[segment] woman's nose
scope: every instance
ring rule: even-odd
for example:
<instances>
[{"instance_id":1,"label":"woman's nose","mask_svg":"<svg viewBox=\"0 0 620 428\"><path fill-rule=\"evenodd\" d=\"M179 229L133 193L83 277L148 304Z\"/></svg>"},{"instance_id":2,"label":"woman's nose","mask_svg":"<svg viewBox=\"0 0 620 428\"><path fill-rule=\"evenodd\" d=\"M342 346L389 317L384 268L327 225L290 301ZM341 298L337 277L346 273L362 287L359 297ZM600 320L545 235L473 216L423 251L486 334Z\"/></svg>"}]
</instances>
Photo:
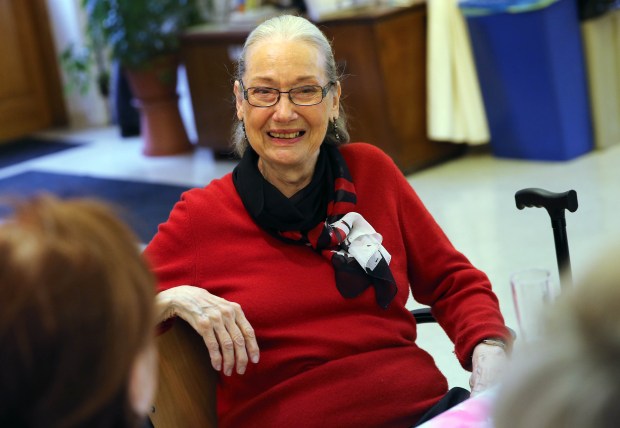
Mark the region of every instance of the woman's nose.
<instances>
[{"instance_id":1,"label":"woman's nose","mask_svg":"<svg viewBox=\"0 0 620 428\"><path fill-rule=\"evenodd\" d=\"M273 118L278 121L289 121L297 117L296 109L296 105L292 103L287 94L282 94L280 100L275 106L275 110Z\"/></svg>"}]
</instances>

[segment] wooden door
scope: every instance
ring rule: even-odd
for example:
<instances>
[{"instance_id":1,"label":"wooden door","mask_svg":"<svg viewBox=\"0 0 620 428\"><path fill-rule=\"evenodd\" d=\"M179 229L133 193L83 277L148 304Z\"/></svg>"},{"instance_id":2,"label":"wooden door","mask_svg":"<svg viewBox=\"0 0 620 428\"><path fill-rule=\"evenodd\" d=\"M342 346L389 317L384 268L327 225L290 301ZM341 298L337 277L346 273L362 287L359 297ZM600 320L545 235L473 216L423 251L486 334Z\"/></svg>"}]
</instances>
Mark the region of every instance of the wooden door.
<instances>
[{"instance_id":1,"label":"wooden door","mask_svg":"<svg viewBox=\"0 0 620 428\"><path fill-rule=\"evenodd\" d=\"M49 28L49 20L44 0L0 0L0 141L18 137L55 125L66 124L66 113L62 97L62 93L55 52Z\"/></svg>"}]
</instances>

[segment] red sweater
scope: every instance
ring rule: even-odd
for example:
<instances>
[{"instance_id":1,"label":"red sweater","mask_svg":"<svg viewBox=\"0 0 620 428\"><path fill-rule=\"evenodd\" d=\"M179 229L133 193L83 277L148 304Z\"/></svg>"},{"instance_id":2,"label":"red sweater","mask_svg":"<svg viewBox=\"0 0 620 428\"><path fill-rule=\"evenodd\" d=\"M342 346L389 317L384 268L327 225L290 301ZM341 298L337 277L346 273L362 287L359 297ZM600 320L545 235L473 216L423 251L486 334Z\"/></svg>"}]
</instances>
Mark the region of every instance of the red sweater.
<instances>
[{"instance_id":1,"label":"red sweater","mask_svg":"<svg viewBox=\"0 0 620 428\"><path fill-rule=\"evenodd\" d=\"M478 342L487 337L507 337L507 332L488 279L454 248L391 159L374 146L357 142L341 148L356 187L358 201L356 210L384 237L383 245L393 257L390 266L398 287L398 294L386 311L377 305L372 286L357 298L345 299L337 292L331 263L309 247L285 244L256 225L245 210L229 174L201 189L185 192L146 250L158 277L160 291L182 284L199 286L220 297L239 303L255 330L261 354L259 364L250 363L244 375L220 376L217 395L220 427L409 427L447 391L447 383L430 355L416 345L416 323L405 306L410 286L416 301L432 306L434 314L455 344L456 354L464 368L470 368L471 353Z\"/></svg>"}]
</instances>

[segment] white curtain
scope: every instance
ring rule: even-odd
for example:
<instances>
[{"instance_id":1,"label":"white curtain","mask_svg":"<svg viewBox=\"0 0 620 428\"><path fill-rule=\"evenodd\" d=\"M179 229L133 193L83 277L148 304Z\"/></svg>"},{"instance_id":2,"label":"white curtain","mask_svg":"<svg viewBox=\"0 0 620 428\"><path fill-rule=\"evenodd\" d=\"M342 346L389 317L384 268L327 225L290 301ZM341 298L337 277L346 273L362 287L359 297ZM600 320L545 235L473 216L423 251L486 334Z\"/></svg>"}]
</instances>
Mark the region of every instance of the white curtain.
<instances>
[{"instance_id":1,"label":"white curtain","mask_svg":"<svg viewBox=\"0 0 620 428\"><path fill-rule=\"evenodd\" d=\"M469 35L465 20L459 9L457 0L427 0L428 14L428 56L427 61L428 137L432 140L474 144L483 144L489 141L489 131L470 43Z\"/></svg>"},{"instance_id":2,"label":"white curtain","mask_svg":"<svg viewBox=\"0 0 620 428\"><path fill-rule=\"evenodd\" d=\"M615 10L595 19L586 20L582 25L582 30L588 77L595 142L596 148L604 148L614 145L620 144L620 10Z\"/></svg>"}]
</instances>

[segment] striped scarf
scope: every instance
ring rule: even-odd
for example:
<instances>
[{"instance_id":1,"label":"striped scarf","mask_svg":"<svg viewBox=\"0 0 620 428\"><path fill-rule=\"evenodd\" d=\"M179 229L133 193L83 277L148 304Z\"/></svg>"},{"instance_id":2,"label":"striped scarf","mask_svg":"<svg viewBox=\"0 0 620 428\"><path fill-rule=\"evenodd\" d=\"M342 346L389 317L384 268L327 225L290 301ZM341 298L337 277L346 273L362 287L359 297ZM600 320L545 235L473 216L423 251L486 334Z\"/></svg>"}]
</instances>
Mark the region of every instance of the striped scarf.
<instances>
[{"instance_id":1,"label":"striped scarf","mask_svg":"<svg viewBox=\"0 0 620 428\"><path fill-rule=\"evenodd\" d=\"M289 243L307 245L311 247L332 263L334 269L336 286L341 295L346 298L354 298L371 286L374 287L377 304L386 310L398 290L389 266L390 255L381 244L382 238L360 214L355 212L357 199L354 185L344 159L336 147L326 144L322 144L313 182L308 186L315 189L305 197L311 198L315 196L323 200L327 192L326 213L309 228L299 230L284 222L274 218L282 213L270 213L265 200L274 197L274 188L259 174L257 164L258 156L252 149L248 148L242 160L232 173L235 186L246 208L256 223L277 238ZM289 201L277 200L278 206L288 208ZM292 213L297 213L291 206ZM286 198L277 192L282 198Z\"/></svg>"}]
</instances>

